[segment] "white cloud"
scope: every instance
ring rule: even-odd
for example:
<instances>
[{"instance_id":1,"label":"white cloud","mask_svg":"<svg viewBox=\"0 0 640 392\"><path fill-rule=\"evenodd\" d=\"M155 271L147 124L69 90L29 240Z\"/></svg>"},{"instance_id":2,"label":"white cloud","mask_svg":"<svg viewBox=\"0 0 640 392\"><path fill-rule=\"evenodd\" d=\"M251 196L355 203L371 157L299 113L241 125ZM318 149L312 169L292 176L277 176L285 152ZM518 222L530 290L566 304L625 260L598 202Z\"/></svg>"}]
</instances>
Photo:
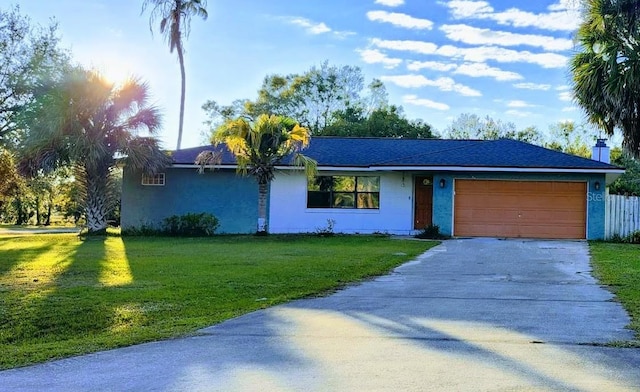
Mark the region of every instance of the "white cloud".
<instances>
[{"instance_id":1,"label":"white cloud","mask_svg":"<svg viewBox=\"0 0 640 392\"><path fill-rule=\"evenodd\" d=\"M404 4L404 0L375 0L375 4L378 4L390 7L396 7Z\"/></svg>"},{"instance_id":2,"label":"white cloud","mask_svg":"<svg viewBox=\"0 0 640 392\"><path fill-rule=\"evenodd\" d=\"M330 33L334 36L339 39L343 39L356 33L349 31L336 31L332 29L323 22L315 22L305 18L301 17L295 17L291 18L283 18L286 22L303 28L307 33L314 35L318 35L323 34Z\"/></svg>"},{"instance_id":3,"label":"white cloud","mask_svg":"<svg viewBox=\"0 0 640 392\"><path fill-rule=\"evenodd\" d=\"M427 108L445 111L450 109L449 105L442 103L423 98L420 98L415 95L404 95L402 98L404 103L413 105L418 106L422 106Z\"/></svg>"},{"instance_id":4,"label":"white cloud","mask_svg":"<svg viewBox=\"0 0 640 392\"><path fill-rule=\"evenodd\" d=\"M527 51L519 51L493 46L482 46L466 48L462 48L450 45L439 46L430 42L406 40L389 40L373 39L370 43L380 48L402 51L408 51L421 54L425 54L438 55L462 60L472 62L482 63L489 60L505 63L511 63L520 62L536 64L544 68L562 68L566 66L568 58L562 55L554 53L534 53Z\"/></svg>"},{"instance_id":5,"label":"white cloud","mask_svg":"<svg viewBox=\"0 0 640 392\"><path fill-rule=\"evenodd\" d=\"M321 22L319 23L313 22L305 18L298 17L290 20L290 23L304 28L308 33L316 35L319 34L327 33L332 31L332 29L328 27L325 23Z\"/></svg>"},{"instance_id":6,"label":"white cloud","mask_svg":"<svg viewBox=\"0 0 640 392\"><path fill-rule=\"evenodd\" d=\"M483 28L478 28L462 24L456 25L444 25L440 28L450 40L461 42L472 45L522 46L523 45L543 48L544 50L555 51L564 51L572 48L573 44L571 40L562 38L556 38L548 36L531 34L520 34L503 31L495 31Z\"/></svg>"},{"instance_id":7,"label":"white cloud","mask_svg":"<svg viewBox=\"0 0 640 392\"><path fill-rule=\"evenodd\" d=\"M364 50L358 50L361 58L365 63L370 64L382 64L386 68L391 69L396 67L402 63L403 59L394 58L390 58L385 54L376 49L366 49Z\"/></svg>"},{"instance_id":8,"label":"white cloud","mask_svg":"<svg viewBox=\"0 0 640 392\"><path fill-rule=\"evenodd\" d=\"M581 20L578 1L574 0L561 0L557 3L553 4L548 7L549 12L538 14L521 10L516 8L511 8L504 11L498 12L486 1L454 0L442 4L449 8L452 15L455 19L487 19L496 21L500 24L518 27L533 27L541 29L556 31L574 31L578 26Z\"/></svg>"},{"instance_id":9,"label":"white cloud","mask_svg":"<svg viewBox=\"0 0 640 392\"><path fill-rule=\"evenodd\" d=\"M463 19L472 17L479 14L487 14L493 12L494 10L487 1L482 1L460 0L453 0L445 3L440 3L448 7L452 11L452 16L456 19Z\"/></svg>"},{"instance_id":10,"label":"white cloud","mask_svg":"<svg viewBox=\"0 0 640 392\"><path fill-rule=\"evenodd\" d=\"M563 91L558 94L558 98L562 101L571 101L573 98L573 93L570 91Z\"/></svg>"},{"instance_id":11,"label":"white cloud","mask_svg":"<svg viewBox=\"0 0 640 392\"><path fill-rule=\"evenodd\" d=\"M517 109L513 109L511 110L507 110L505 113L508 115L518 117L528 117L532 115L533 115L533 113L525 111L515 110Z\"/></svg>"},{"instance_id":12,"label":"white cloud","mask_svg":"<svg viewBox=\"0 0 640 392\"><path fill-rule=\"evenodd\" d=\"M407 65L407 69L414 71L418 71L422 69L427 69L444 72L451 71L459 67L457 64L432 61L426 61L422 62L418 61L412 61Z\"/></svg>"},{"instance_id":13,"label":"white cloud","mask_svg":"<svg viewBox=\"0 0 640 392\"><path fill-rule=\"evenodd\" d=\"M504 81L519 80L523 78L520 74L514 72L502 70L498 68L489 66L484 63L464 63L460 65L452 63L448 63L433 61L426 61L422 62L418 61L412 61L408 63L407 68L412 71L418 71L422 69L428 69L436 71L445 72L453 71L453 73L472 77L490 77L500 81Z\"/></svg>"},{"instance_id":14,"label":"white cloud","mask_svg":"<svg viewBox=\"0 0 640 392\"><path fill-rule=\"evenodd\" d=\"M533 105L521 100L514 100L507 102L507 107L516 108L534 107L536 105Z\"/></svg>"},{"instance_id":15,"label":"white cloud","mask_svg":"<svg viewBox=\"0 0 640 392\"><path fill-rule=\"evenodd\" d=\"M511 63L520 62L536 64L544 68L562 68L566 66L568 60L565 56L553 53L534 53L527 51L519 51L491 46L482 46L470 48L459 48L454 46L446 45L438 48L438 54L457 58L460 57L467 61L476 62L483 62L491 60L503 63Z\"/></svg>"},{"instance_id":16,"label":"white cloud","mask_svg":"<svg viewBox=\"0 0 640 392\"><path fill-rule=\"evenodd\" d=\"M382 75L381 80L389 82L405 88L417 88L429 86L431 87L435 87L442 91L452 91L464 96L479 96L483 95L479 91L467 86L455 82L452 78L446 77L442 77L435 79L428 79L422 75L410 74L405 75L383 76Z\"/></svg>"},{"instance_id":17,"label":"white cloud","mask_svg":"<svg viewBox=\"0 0 640 392\"><path fill-rule=\"evenodd\" d=\"M419 41L403 40L382 40L376 38L371 41L372 44L380 48L402 51L408 51L423 54L434 54L438 48L436 44L428 42Z\"/></svg>"},{"instance_id":18,"label":"white cloud","mask_svg":"<svg viewBox=\"0 0 640 392\"><path fill-rule=\"evenodd\" d=\"M492 14L488 19L494 20L500 24L508 25L516 27L534 27L547 30L556 31L573 31L577 29L581 20L580 12L567 10L561 11L553 11L549 13L536 14L519 10L514 7L503 12Z\"/></svg>"},{"instance_id":19,"label":"white cloud","mask_svg":"<svg viewBox=\"0 0 640 392\"><path fill-rule=\"evenodd\" d=\"M425 19L414 18L412 16L400 13L392 13L385 11L369 11L367 14L368 19L372 21L384 22L389 23L395 26L411 29L424 29L431 30L433 27L433 22L429 20Z\"/></svg>"},{"instance_id":20,"label":"white cloud","mask_svg":"<svg viewBox=\"0 0 640 392\"><path fill-rule=\"evenodd\" d=\"M570 107L566 107L562 108L562 112L570 112L578 110L578 108L574 106L568 106Z\"/></svg>"},{"instance_id":21,"label":"white cloud","mask_svg":"<svg viewBox=\"0 0 640 392\"><path fill-rule=\"evenodd\" d=\"M550 11L580 11L580 2L576 0L559 0L558 3L553 4L547 7Z\"/></svg>"},{"instance_id":22,"label":"white cloud","mask_svg":"<svg viewBox=\"0 0 640 392\"><path fill-rule=\"evenodd\" d=\"M523 79L523 76L514 72L502 70L498 68L489 66L484 63L464 63L457 68L454 72L456 74L460 74L473 77L491 77L499 81L510 81Z\"/></svg>"},{"instance_id":23,"label":"white cloud","mask_svg":"<svg viewBox=\"0 0 640 392\"><path fill-rule=\"evenodd\" d=\"M340 39L344 39L349 36L356 35L357 33L350 31L334 31L333 33L336 38Z\"/></svg>"},{"instance_id":24,"label":"white cloud","mask_svg":"<svg viewBox=\"0 0 640 392\"><path fill-rule=\"evenodd\" d=\"M571 89L572 88L568 85L562 85L555 87L555 90L560 91L566 91Z\"/></svg>"},{"instance_id":25,"label":"white cloud","mask_svg":"<svg viewBox=\"0 0 640 392\"><path fill-rule=\"evenodd\" d=\"M520 89L537 90L546 91L550 89L552 85L546 84L540 84L528 82L523 82L525 83L517 83L513 85L515 87Z\"/></svg>"}]
</instances>

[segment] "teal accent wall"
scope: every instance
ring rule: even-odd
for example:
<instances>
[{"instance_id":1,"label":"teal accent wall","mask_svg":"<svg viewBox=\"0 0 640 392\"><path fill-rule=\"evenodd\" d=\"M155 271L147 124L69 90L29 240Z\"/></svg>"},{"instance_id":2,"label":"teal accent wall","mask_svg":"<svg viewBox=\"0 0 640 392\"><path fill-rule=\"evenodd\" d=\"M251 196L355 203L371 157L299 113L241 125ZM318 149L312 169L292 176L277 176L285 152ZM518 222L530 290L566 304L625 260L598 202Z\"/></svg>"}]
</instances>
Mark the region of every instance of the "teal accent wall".
<instances>
[{"instance_id":1,"label":"teal accent wall","mask_svg":"<svg viewBox=\"0 0 640 392\"><path fill-rule=\"evenodd\" d=\"M453 235L454 179L484 179L507 180L531 180L546 181L550 180L561 181L587 181L587 199L587 239L594 240L604 238L605 215L605 174L553 174L531 173L498 173L480 172L476 173L462 172L452 172L450 173L434 173L433 210L433 224L439 226L440 232L446 235ZM440 188L440 179L445 179L445 188ZM600 190L594 189L597 181L600 185Z\"/></svg>"},{"instance_id":2,"label":"teal accent wall","mask_svg":"<svg viewBox=\"0 0 640 392\"><path fill-rule=\"evenodd\" d=\"M142 173L125 169L123 173L121 223L123 229L139 227L143 225L158 227L164 218L174 215L206 212L215 215L221 222L217 233L255 233L257 226L257 211L258 189L256 181L251 177L239 177L234 170L216 170L198 174L195 168L169 168L165 170L165 186L143 186L141 183Z\"/></svg>"}]
</instances>

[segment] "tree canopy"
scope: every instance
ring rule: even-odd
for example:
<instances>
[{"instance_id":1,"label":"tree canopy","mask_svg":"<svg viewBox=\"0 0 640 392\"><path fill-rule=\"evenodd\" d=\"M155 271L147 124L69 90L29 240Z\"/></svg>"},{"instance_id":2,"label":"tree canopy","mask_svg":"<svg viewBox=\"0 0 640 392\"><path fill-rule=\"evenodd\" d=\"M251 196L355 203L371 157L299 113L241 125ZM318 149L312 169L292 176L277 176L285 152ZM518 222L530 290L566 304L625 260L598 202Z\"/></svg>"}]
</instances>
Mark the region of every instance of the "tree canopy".
<instances>
[{"instance_id":1,"label":"tree canopy","mask_svg":"<svg viewBox=\"0 0 640 392\"><path fill-rule=\"evenodd\" d=\"M433 137L431 126L421 120L410 120L406 118L401 107L388 104L386 89L382 81L375 79L365 86L364 77L360 68L351 66L334 66L325 61L319 67L315 66L303 74L275 75L266 76L255 100L239 99L226 106L210 100L203 105L203 109L210 116L206 124L214 131L220 123L238 117L254 119L263 114L275 114L295 119L313 135L334 136L423 137Z\"/></svg>"},{"instance_id":2,"label":"tree canopy","mask_svg":"<svg viewBox=\"0 0 640 392\"><path fill-rule=\"evenodd\" d=\"M408 120L404 115L401 107L389 106L377 108L368 113L364 113L360 108L348 108L344 111L334 113L334 121L329 125L319 131L316 135L323 136L370 137L413 138L433 138L434 134L430 125L420 120Z\"/></svg>"},{"instance_id":3,"label":"tree canopy","mask_svg":"<svg viewBox=\"0 0 640 392\"><path fill-rule=\"evenodd\" d=\"M639 60L640 38L640 7L637 0L583 0L584 8L584 19L580 26L576 36L580 49L571 59L571 70L573 78L573 89L576 102L586 111L589 121L601 128L611 137L617 128L622 132L624 147L635 156L640 156L640 64Z\"/></svg>"},{"instance_id":4,"label":"tree canopy","mask_svg":"<svg viewBox=\"0 0 640 392\"><path fill-rule=\"evenodd\" d=\"M463 113L457 118L446 128L443 136L446 138L457 139L472 139L491 140L503 138L518 140L534 144L542 145L544 137L535 127L528 127L521 130L517 130L516 125L511 122L504 122L500 120L496 120L489 116L482 118L475 114Z\"/></svg>"},{"instance_id":5,"label":"tree canopy","mask_svg":"<svg viewBox=\"0 0 640 392\"><path fill-rule=\"evenodd\" d=\"M30 102L35 93L43 89L52 80L59 78L69 60L69 53L59 48L59 38L57 34L57 25L53 23L46 27L33 25L28 17L21 15L18 6L7 10L0 9L0 146L13 149L19 144L20 131L16 124L16 116L24 106Z\"/></svg>"},{"instance_id":6,"label":"tree canopy","mask_svg":"<svg viewBox=\"0 0 640 392\"><path fill-rule=\"evenodd\" d=\"M41 172L47 173L59 167L74 166L74 175L81 188L83 205L89 230L93 232L104 230L107 225L107 217L116 201L109 192L117 157L121 157L126 165L152 173L169 163L169 158L160 150L157 140L151 136L139 136L143 130L153 136L160 124L160 117L157 108L148 105L148 86L138 80L132 79L117 87L106 81L97 72L76 68L64 75L63 79L35 98L21 115L20 124L28 130L21 153L20 168L23 173L34 176Z\"/></svg>"}]
</instances>

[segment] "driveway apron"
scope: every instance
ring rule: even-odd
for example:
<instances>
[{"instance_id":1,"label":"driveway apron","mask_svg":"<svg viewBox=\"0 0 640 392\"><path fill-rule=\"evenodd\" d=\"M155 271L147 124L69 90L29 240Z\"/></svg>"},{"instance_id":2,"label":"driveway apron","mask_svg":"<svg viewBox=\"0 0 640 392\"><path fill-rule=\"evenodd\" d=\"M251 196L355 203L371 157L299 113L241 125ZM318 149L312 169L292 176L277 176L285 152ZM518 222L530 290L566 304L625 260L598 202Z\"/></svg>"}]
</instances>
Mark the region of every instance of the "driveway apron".
<instances>
[{"instance_id":1,"label":"driveway apron","mask_svg":"<svg viewBox=\"0 0 640 392\"><path fill-rule=\"evenodd\" d=\"M200 331L196 336L151 343L0 372L0 390L15 391L112 391L244 391L248 390L315 391L565 390L594 391L640 390L640 350L608 347L602 344L633 339L633 333L624 327L631 321L610 292L599 286L590 273L588 244L578 241L504 240L492 239L460 239L446 241L386 276L347 288L327 297L301 300L248 314Z\"/></svg>"}]
</instances>

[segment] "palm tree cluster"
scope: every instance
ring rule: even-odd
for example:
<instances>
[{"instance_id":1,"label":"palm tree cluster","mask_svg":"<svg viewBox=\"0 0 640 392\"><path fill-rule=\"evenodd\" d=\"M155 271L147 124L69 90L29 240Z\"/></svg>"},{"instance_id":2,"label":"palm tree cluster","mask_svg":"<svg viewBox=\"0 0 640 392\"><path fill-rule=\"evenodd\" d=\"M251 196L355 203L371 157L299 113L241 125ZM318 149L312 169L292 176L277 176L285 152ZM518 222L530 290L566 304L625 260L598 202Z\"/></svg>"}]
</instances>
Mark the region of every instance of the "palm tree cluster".
<instances>
[{"instance_id":1,"label":"palm tree cluster","mask_svg":"<svg viewBox=\"0 0 640 392\"><path fill-rule=\"evenodd\" d=\"M98 72L81 69L75 69L68 72L61 81L50 87L47 92L37 97L22 114L21 125L29 131L24 142L20 164L21 172L32 176L40 172L49 172L59 167L73 166L75 178L81 186L82 198L89 232L99 232L106 229L108 212L113 208L114 200L109 193L112 175L118 159L134 169L155 172L170 163L170 158L162 151L153 135L160 127L160 115L156 108L147 104L148 86L136 79L131 79L117 87L106 81ZM147 132L149 136L139 136L140 131Z\"/></svg>"},{"instance_id":2,"label":"palm tree cluster","mask_svg":"<svg viewBox=\"0 0 640 392\"><path fill-rule=\"evenodd\" d=\"M586 110L589 120L604 130L608 135L612 135L615 129L622 131L624 147L635 156L640 156L640 3L636 0L584 0L584 19L577 33L577 40L582 50L572 58L571 65L574 94L578 104Z\"/></svg>"}]
</instances>

